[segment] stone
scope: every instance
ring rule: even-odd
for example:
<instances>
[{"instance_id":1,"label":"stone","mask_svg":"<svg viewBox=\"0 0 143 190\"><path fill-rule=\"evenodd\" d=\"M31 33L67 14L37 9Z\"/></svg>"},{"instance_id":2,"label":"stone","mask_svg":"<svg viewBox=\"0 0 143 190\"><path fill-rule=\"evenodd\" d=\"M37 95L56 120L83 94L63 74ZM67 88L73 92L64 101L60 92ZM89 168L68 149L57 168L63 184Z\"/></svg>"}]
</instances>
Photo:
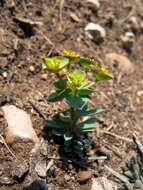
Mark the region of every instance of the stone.
<instances>
[{"instance_id":1,"label":"stone","mask_svg":"<svg viewBox=\"0 0 143 190\"><path fill-rule=\"evenodd\" d=\"M92 7L95 6L98 10L100 8L100 4L99 0L87 0L86 1L89 5L90 3Z\"/></svg>"},{"instance_id":2,"label":"stone","mask_svg":"<svg viewBox=\"0 0 143 190\"><path fill-rule=\"evenodd\" d=\"M21 190L48 190L48 186L46 182L42 180L37 180L33 181L30 185L23 187L23 189Z\"/></svg>"},{"instance_id":3,"label":"stone","mask_svg":"<svg viewBox=\"0 0 143 190\"><path fill-rule=\"evenodd\" d=\"M139 30L140 26L139 27L139 22L137 18L138 17L133 16L129 18L129 23L131 24L131 28L134 30Z\"/></svg>"},{"instance_id":4,"label":"stone","mask_svg":"<svg viewBox=\"0 0 143 190\"><path fill-rule=\"evenodd\" d=\"M13 163L12 170L12 176L19 180L24 177L25 177L29 170L29 164L25 162L19 162L21 161L17 162L17 161Z\"/></svg>"},{"instance_id":5,"label":"stone","mask_svg":"<svg viewBox=\"0 0 143 190\"><path fill-rule=\"evenodd\" d=\"M41 79L46 80L47 80L48 76L48 74L47 73L43 73L41 76Z\"/></svg>"},{"instance_id":6,"label":"stone","mask_svg":"<svg viewBox=\"0 0 143 190\"><path fill-rule=\"evenodd\" d=\"M33 72L35 71L35 67L34 66L30 66L29 69L32 73Z\"/></svg>"},{"instance_id":7,"label":"stone","mask_svg":"<svg viewBox=\"0 0 143 190\"><path fill-rule=\"evenodd\" d=\"M85 27L85 34L92 40L96 43L101 43L104 39L106 36L106 32L104 28L98 24L94 23L90 22L92 23L88 23Z\"/></svg>"},{"instance_id":8,"label":"stone","mask_svg":"<svg viewBox=\"0 0 143 190\"><path fill-rule=\"evenodd\" d=\"M2 107L2 111L4 112L4 117L6 121L8 126L7 126L5 134L6 134L6 142L10 144L14 144L14 142L34 142L34 143L38 142L38 138L36 134L34 129L33 129L31 120L29 115L24 111L20 109L15 106L11 105L7 105Z\"/></svg>"},{"instance_id":9,"label":"stone","mask_svg":"<svg viewBox=\"0 0 143 190\"><path fill-rule=\"evenodd\" d=\"M94 179L93 179L92 183L91 188L90 190L104 190L102 185Z\"/></svg>"},{"instance_id":10,"label":"stone","mask_svg":"<svg viewBox=\"0 0 143 190\"><path fill-rule=\"evenodd\" d=\"M3 72L2 74L3 78L7 78L8 75L7 72Z\"/></svg>"},{"instance_id":11,"label":"stone","mask_svg":"<svg viewBox=\"0 0 143 190\"><path fill-rule=\"evenodd\" d=\"M47 165L46 160L41 160L43 161L38 162L35 167L35 171L37 172L38 176L42 178L46 178L47 169Z\"/></svg>"},{"instance_id":12,"label":"stone","mask_svg":"<svg viewBox=\"0 0 143 190\"><path fill-rule=\"evenodd\" d=\"M91 170L88 170L84 171L80 171L78 174L78 181L80 182L84 182L91 178L92 176L92 171Z\"/></svg>"},{"instance_id":13,"label":"stone","mask_svg":"<svg viewBox=\"0 0 143 190\"><path fill-rule=\"evenodd\" d=\"M115 53L108 53L106 56L106 61L110 63L110 64L114 64L115 66L119 66L118 67L121 71L122 72L126 74L132 74L135 70L135 68L132 62L126 57L122 55Z\"/></svg>"},{"instance_id":14,"label":"stone","mask_svg":"<svg viewBox=\"0 0 143 190\"><path fill-rule=\"evenodd\" d=\"M115 190L116 189L117 190L117 187L115 183L109 180L105 177L96 177L98 178L94 178L92 181L91 189L89 190L102 190L109 189L107 190L111 189L109 190Z\"/></svg>"},{"instance_id":15,"label":"stone","mask_svg":"<svg viewBox=\"0 0 143 190\"><path fill-rule=\"evenodd\" d=\"M0 185L13 185L14 184L14 180L10 177L5 177L7 176L3 177L1 175L0 180Z\"/></svg>"}]
</instances>

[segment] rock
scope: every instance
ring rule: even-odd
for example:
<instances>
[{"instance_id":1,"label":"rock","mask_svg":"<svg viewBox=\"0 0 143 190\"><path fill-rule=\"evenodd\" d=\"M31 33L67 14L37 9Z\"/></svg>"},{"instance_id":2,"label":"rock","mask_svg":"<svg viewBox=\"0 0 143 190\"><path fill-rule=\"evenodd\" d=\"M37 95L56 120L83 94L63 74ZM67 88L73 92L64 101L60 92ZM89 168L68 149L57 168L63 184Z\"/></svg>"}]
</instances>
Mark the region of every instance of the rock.
<instances>
[{"instance_id":1,"label":"rock","mask_svg":"<svg viewBox=\"0 0 143 190\"><path fill-rule=\"evenodd\" d=\"M143 97L143 90L141 90L137 92L137 95L141 97L142 95Z\"/></svg>"},{"instance_id":2,"label":"rock","mask_svg":"<svg viewBox=\"0 0 143 190\"><path fill-rule=\"evenodd\" d=\"M131 25L131 29L132 27L133 31L135 30L136 31L140 29L139 22L137 18L138 17L133 16L131 18L130 16L129 22Z\"/></svg>"},{"instance_id":3,"label":"rock","mask_svg":"<svg viewBox=\"0 0 143 190\"><path fill-rule=\"evenodd\" d=\"M95 6L98 10L100 8L100 4L99 0L86 0L86 1L90 6L90 3L92 7Z\"/></svg>"},{"instance_id":4,"label":"rock","mask_svg":"<svg viewBox=\"0 0 143 190\"><path fill-rule=\"evenodd\" d=\"M107 63L108 61L110 64L114 64L114 65L119 67L119 68L123 73L130 74L134 72L135 68L132 62L126 57L122 55L115 53L108 53L106 56Z\"/></svg>"},{"instance_id":5,"label":"rock","mask_svg":"<svg viewBox=\"0 0 143 190\"><path fill-rule=\"evenodd\" d=\"M47 80L48 76L48 75L49 74L45 73L41 75L41 79L46 80Z\"/></svg>"},{"instance_id":6,"label":"rock","mask_svg":"<svg viewBox=\"0 0 143 190\"><path fill-rule=\"evenodd\" d=\"M92 23L93 22L89 23L88 23L85 28L85 34L96 43L98 43L98 44L102 42L106 36L106 32L104 28L98 24Z\"/></svg>"},{"instance_id":7,"label":"rock","mask_svg":"<svg viewBox=\"0 0 143 190\"><path fill-rule=\"evenodd\" d=\"M89 190L104 190L102 185L100 185L102 184L98 182L94 179L92 182L91 189Z\"/></svg>"},{"instance_id":8,"label":"rock","mask_svg":"<svg viewBox=\"0 0 143 190\"><path fill-rule=\"evenodd\" d=\"M134 34L132 32L128 32L123 36L122 34L121 39L123 47L123 48L130 52L133 45L134 39Z\"/></svg>"},{"instance_id":9,"label":"rock","mask_svg":"<svg viewBox=\"0 0 143 190\"><path fill-rule=\"evenodd\" d=\"M41 160L43 161L38 162L35 167L35 171L37 172L38 176L42 178L46 178L47 169L47 165L46 160Z\"/></svg>"},{"instance_id":10,"label":"rock","mask_svg":"<svg viewBox=\"0 0 143 190\"><path fill-rule=\"evenodd\" d=\"M13 181L11 177L2 177L1 175L0 180L0 185L13 185L14 183L14 179Z\"/></svg>"},{"instance_id":11,"label":"rock","mask_svg":"<svg viewBox=\"0 0 143 190\"><path fill-rule=\"evenodd\" d=\"M92 171L90 170L86 170L88 171L80 171L78 174L78 181L80 182L84 182L92 177Z\"/></svg>"},{"instance_id":12,"label":"rock","mask_svg":"<svg viewBox=\"0 0 143 190\"><path fill-rule=\"evenodd\" d=\"M107 189L110 190L108 189L112 190L117 189L117 187L115 183L113 182L112 182L105 177L99 177L95 179L94 178L92 182L91 189L89 190L103 190Z\"/></svg>"},{"instance_id":13,"label":"rock","mask_svg":"<svg viewBox=\"0 0 143 190\"><path fill-rule=\"evenodd\" d=\"M48 187L46 182L42 180L36 180L34 181L29 185L25 187L24 186L22 190L48 190Z\"/></svg>"},{"instance_id":14,"label":"rock","mask_svg":"<svg viewBox=\"0 0 143 190\"><path fill-rule=\"evenodd\" d=\"M32 73L33 72L35 71L35 67L34 66L30 66L29 69Z\"/></svg>"},{"instance_id":15,"label":"rock","mask_svg":"<svg viewBox=\"0 0 143 190\"><path fill-rule=\"evenodd\" d=\"M7 78L8 75L7 72L3 72L2 74L3 78Z\"/></svg>"},{"instance_id":16,"label":"rock","mask_svg":"<svg viewBox=\"0 0 143 190\"><path fill-rule=\"evenodd\" d=\"M22 162L18 163L16 163L18 162L14 163L12 171L12 176L19 180L24 177L26 177L24 176L28 173L29 169L29 164L25 162L20 163Z\"/></svg>"},{"instance_id":17,"label":"rock","mask_svg":"<svg viewBox=\"0 0 143 190\"><path fill-rule=\"evenodd\" d=\"M6 129L6 139L7 143L12 144L14 144L14 142L34 142L38 142L38 138L32 126L32 123L29 115L24 111L12 105L7 105L2 107L2 111L4 112L4 118L5 118L8 125Z\"/></svg>"},{"instance_id":18,"label":"rock","mask_svg":"<svg viewBox=\"0 0 143 190\"><path fill-rule=\"evenodd\" d=\"M71 12L70 15L71 19L76 22L82 22L82 21L75 13Z\"/></svg>"}]
</instances>

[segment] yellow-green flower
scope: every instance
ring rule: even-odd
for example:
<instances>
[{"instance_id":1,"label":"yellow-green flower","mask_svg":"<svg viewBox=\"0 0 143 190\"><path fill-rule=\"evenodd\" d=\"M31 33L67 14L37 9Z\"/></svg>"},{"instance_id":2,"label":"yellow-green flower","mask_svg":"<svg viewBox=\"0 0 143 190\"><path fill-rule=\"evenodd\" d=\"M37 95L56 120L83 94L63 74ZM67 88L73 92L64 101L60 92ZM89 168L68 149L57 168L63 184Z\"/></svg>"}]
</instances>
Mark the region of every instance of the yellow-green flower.
<instances>
[{"instance_id":1,"label":"yellow-green flower","mask_svg":"<svg viewBox=\"0 0 143 190\"><path fill-rule=\"evenodd\" d=\"M61 57L57 57L47 58L44 56L40 57L43 59L43 63L42 65L43 69L45 69L52 72L57 72L61 70L69 64L69 59L64 57L65 58Z\"/></svg>"},{"instance_id":2,"label":"yellow-green flower","mask_svg":"<svg viewBox=\"0 0 143 190\"><path fill-rule=\"evenodd\" d=\"M86 73L85 72L80 70L77 70L72 73L67 73L67 77L69 85L77 88L81 87L87 84L88 80L86 78Z\"/></svg>"}]
</instances>

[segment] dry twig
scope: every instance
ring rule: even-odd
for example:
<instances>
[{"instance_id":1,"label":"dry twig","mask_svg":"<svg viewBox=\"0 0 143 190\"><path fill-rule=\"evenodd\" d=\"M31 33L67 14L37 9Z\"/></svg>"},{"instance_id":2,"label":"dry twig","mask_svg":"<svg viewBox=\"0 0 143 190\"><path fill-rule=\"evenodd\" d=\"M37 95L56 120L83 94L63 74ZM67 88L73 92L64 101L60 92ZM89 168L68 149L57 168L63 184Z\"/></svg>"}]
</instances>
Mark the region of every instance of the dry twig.
<instances>
[{"instance_id":1,"label":"dry twig","mask_svg":"<svg viewBox=\"0 0 143 190\"><path fill-rule=\"evenodd\" d=\"M132 140L128 138L117 135L108 131L101 130L100 132L106 134L110 135L116 138L130 143L131 141L132 143Z\"/></svg>"},{"instance_id":2,"label":"dry twig","mask_svg":"<svg viewBox=\"0 0 143 190\"><path fill-rule=\"evenodd\" d=\"M59 9L60 12L59 13L60 25L59 30L62 31L62 29L63 23L61 22L63 22L62 19L62 12L64 4L64 0L60 0L60 4Z\"/></svg>"},{"instance_id":3,"label":"dry twig","mask_svg":"<svg viewBox=\"0 0 143 190\"><path fill-rule=\"evenodd\" d=\"M18 159L15 155L10 149L4 139L2 135L0 133L0 137L1 139L0 143L3 143L7 149L14 158L18 160Z\"/></svg>"},{"instance_id":4,"label":"dry twig","mask_svg":"<svg viewBox=\"0 0 143 190\"><path fill-rule=\"evenodd\" d=\"M131 185L125 177L115 171L111 168L105 165L105 169L107 170L119 179L123 182L124 182L126 186L128 189L129 190L133 190L133 189Z\"/></svg>"}]
</instances>

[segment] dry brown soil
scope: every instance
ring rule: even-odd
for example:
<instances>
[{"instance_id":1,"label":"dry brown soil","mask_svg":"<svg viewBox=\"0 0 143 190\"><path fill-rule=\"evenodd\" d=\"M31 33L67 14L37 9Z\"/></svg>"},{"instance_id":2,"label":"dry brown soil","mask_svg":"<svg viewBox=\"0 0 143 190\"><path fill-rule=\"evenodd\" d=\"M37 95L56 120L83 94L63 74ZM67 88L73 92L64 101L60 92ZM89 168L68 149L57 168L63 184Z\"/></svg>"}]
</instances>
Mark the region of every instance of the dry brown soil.
<instances>
[{"instance_id":1,"label":"dry brown soil","mask_svg":"<svg viewBox=\"0 0 143 190\"><path fill-rule=\"evenodd\" d=\"M98 149L103 149L99 155L108 155L109 159L102 163L95 161L91 161L91 163L83 163L93 167L95 172L94 177L110 175L104 169L105 164L119 172L127 157L136 150L132 142L132 137L134 133L138 135L142 141L143 135L143 92L143 69L142 65L143 59L143 2L140 0L121 0L117 1L113 0L100 0L101 7L97 9L93 6L88 6L84 0L70 0L66 1L58 0L1 0L0 3L0 106L8 104L15 105L29 113L32 119L33 125L39 138L45 136L43 120L43 116L47 118L51 118L54 113L59 110L64 108L63 103L55 103L49 104L46 99L53 89L52 84L54 77L42 70L40 56L44 54L52 56L57 54L61 49L67 49L75 51L84 56L93 56L99 58L108 65L110 71L114 76L114 80L107 82L103 82L97 85L98 91L93 97L93 105L90 106L105 109L105 113L98 116L99 122L99 127L96 134L90 135L96 145L90 154L98 155ZM61 159L55 159L52 168L47 174L46 180L52 190L86 190L90 188L91 184L91 179L83 184L78 182L78 172L85 169L77 163ZM9 185L0 184L0 189L5 190L20 189L25 184L33 180L33 176L27 180L26 177L21 181L11 178L11 169L15 160L1 140L0 143L0 178L6 177L10 180ZM103 26L107 33L104 42L97 44L92 41L85 35L84 28L88 22L94 22ZM124 70L124 64L120 70L117 63L111 64L105 60L106 55L111 52L120 54L130 59L134 68L134 72L128 74L128 70ZM50 134L44 139L48 149L48 155L57 157L61 156L59 149L60 142L55 142ZM28 162L29 145L19 146L18 154L11 148L19 160L24 160ZM134 32L133 43L129 48L124 48L121 38L127 32ZM0 120L0 134L5 138L3 117L1 115ZM36 110L35 107L39 109L42 115ZM133 22L133 16L136 20ZM24 18L29 20L23 21Z\"/></svg>"}]
</instances>

